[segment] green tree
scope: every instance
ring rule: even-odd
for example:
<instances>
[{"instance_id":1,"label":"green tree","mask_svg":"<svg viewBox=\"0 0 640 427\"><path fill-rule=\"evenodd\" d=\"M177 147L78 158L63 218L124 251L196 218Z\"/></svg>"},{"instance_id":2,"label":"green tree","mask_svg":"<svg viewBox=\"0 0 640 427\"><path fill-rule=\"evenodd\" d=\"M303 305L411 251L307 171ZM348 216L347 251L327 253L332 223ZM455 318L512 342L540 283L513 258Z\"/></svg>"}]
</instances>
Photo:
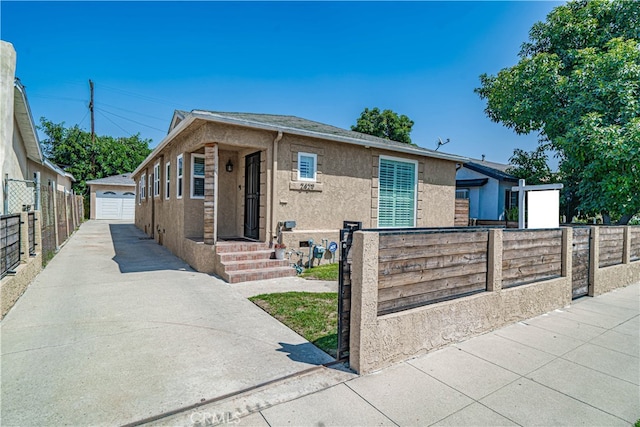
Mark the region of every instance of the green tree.
<instances>
[{"instance_id":1,"label":"green tree","mask_svg":"<svg viewBox=\"0 0 640 427\"><path fill-rule=\"evenodd\" d=\"M412 144L410 134L414 122L405 115L399 115L391 110L385 110L381 112L377 107L371 109L365 108L358 119L355 126L351 126L351 130L408 144Z\"/></svg>"},{"instance_id":2,"label":"green tree","mask_svg":"<svg viewBox=\"0 0 640 427\"><path fill-rule=\"evenodd\" d=\"M485 112L492 121L499 122L521 134L538 131L542 144L548 143L560 156L560 170L567 192L574 192L576 204L582 211L617 216L623 224L640 210L638 187L640 173L640 2L620 0L609 1L595 0L591 1L573 1L552 10L545 21L534 24L529 33L529 41L522 45L519 62L512 67L501 70L496 76L484 74L480 76L481 86L475 90L487 103Z\"/></svg>"},{"instance_id":3,"label":"green tree","mask_svg":"<svg viewBox=\"0 0 640 427\"><path fill-rule=\"evenodd\" d=\"M513 154L509 160L510 166L506 171L517 178L526 180L527 184L535 185L553 183L555 179L548 164L548 157L545 145L539 145L537 149L529 152L519 149L515 149Z\"/></svg>"},{"instance_id":4,"label":"green tree","mask_svg":"<svg viewBox=\"0 0 640 427\"><path fill-rule=\"evenodd\" d=\"M46 134L47 138L42 141L43 150L47 158L62 167L76 178L73 188L77 194L88 195L86 181L110 176L118 174L132 172L146 157L151 151L148 146L151 140L141 139L139 134L127 137L96 136L93 141L90 133L79 128L79 126L65 127L64 123L54 123L42 117L39 128ZM85 197L85 204L89 199Z\"/></svg>"}]
</instances>

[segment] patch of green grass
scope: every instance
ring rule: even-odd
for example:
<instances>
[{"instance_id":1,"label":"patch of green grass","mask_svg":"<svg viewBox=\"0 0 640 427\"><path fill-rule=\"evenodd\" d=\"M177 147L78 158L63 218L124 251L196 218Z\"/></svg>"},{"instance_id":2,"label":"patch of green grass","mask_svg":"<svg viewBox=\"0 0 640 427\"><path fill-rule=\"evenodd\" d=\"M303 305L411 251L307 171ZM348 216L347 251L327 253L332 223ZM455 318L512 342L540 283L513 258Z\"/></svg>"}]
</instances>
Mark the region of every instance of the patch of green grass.
<instances>
[{"instance_id":1,"label":"patch of green grass","mask_svg":"<svg viewBox=\"0 0 640 427\"><path fill-rule=\"evenodd\" d=\"M326 264L315 267L305 270L301 275L301 277L308 279L334 281L338 280L339 264L336 263L332 264Z\"/></svg>"},{"instance_id":2,"label":"patch of green grass","mask_svg":"<svg viewBox=\"0 0 640 427\"><path fill-rule=\"evenodd\" d=\"M634 427L640 427L640 419L638 419L635 424Z\"/></svg>"},{"instance_id":3,"label":"patch of green grass","mask_svg":"<svg viewBox=\"0 0 640 427\"><path fill-rule=\"evenodd\" d=\"M333 357L336 357L337 345L337 317L338 297L337 293L287 292L283 293L265 294L251 297L250 300L284 324Z\"/></svg>"}]
</instances>

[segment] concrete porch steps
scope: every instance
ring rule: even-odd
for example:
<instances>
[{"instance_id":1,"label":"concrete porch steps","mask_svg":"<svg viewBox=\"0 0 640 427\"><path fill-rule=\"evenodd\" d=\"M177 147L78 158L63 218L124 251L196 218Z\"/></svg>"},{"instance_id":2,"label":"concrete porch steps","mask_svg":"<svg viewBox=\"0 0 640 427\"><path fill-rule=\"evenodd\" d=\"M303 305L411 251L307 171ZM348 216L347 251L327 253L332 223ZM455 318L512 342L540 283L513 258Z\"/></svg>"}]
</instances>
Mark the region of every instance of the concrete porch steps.
<instances>
[{"instance_id":1,"label":"concrete porch steps","mask_svg":"<svg viewBox=\"0 0 640 427\"><path fill-rule=\"evenodd\" d=\"M284 267L274 267L258 269L254 269L234 271L225 272L222 277L230 283L238 283L243 282L278 278L285 277L292 277L296 275L296 271L293 267L288 266Z\"/></svg>"},{"instance_id":2,"label":"concrete porch steps","mask_svg":"<svg viewBox=\"0 0 640 427\"><path fill-rule=\"evenodd\" d=\"M288 261L275 259L274 250L269 248L268 243L256 242L247 242L221 241L216 244L215 249L215 253L217 264L223 268L220 274L223 279L230 283L238 283L242 282L295 276L295 269L290 266Z\"/></svg>"}]
</instances>

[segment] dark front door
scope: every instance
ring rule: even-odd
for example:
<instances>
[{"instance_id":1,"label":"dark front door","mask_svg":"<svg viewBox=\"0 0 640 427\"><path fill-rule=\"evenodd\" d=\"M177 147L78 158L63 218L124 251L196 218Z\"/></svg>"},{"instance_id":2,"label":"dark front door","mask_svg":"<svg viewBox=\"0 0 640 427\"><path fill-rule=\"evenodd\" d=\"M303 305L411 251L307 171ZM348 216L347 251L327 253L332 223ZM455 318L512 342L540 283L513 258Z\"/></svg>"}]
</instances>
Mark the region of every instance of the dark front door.
<instances>
[{"instance_id":1,"label":"dark front door","mask_svg":"<svg viewBox=\"0 0 640 427\"><path fill-rule=\"evenodd\" d=\"M245 157L245 201L244 232L246 238L259 239L259 212L260 196L259 192L260 184L260 152L257 152Z\"/></svg>"}]
</instances>

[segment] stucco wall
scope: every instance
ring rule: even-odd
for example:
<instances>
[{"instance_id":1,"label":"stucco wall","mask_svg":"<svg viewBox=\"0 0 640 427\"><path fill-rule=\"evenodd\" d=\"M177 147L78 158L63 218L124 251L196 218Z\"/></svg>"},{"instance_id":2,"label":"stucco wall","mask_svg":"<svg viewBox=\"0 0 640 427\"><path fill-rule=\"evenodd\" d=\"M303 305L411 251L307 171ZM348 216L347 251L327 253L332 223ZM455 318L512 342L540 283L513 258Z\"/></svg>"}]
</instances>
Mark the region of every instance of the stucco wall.
<instances>
[{"instance_id":1,"label":"stucco wall","mask_svg":"<svg viewBox=\"0 0 640 427\"><path fill-rule=\"evenodd\" d=\"M364 227L377 227L377 171L380 154L418 161L417 226L454 226L455 162L368 148L313 138L284 134L280 140L276 131L264 131L229 125L195 122L146 162L134 177L137 193L141 174L147 173L147 190L149 177L157 160L161 158L161 197L153 199L149 197L136 204L136 225L153 237L179 256L186 250L181 242L185 238L202 239L204 232L204 203L202 199L192 199L190 195L191 152L203 153L204 144L218 144L217 234L219 238L244 236L245 157L260 151L260 171L259 236L261 241L271 241L278 221L296 220L296 232L327 230L334 241L344 220L362 221ZM317 179L312 188L301 186L297 179L297 156L300 151L318 154ZM178 154L184 154L183 198L176 199L175 163ZM169 201L164 198L164 165L168 158L172 162L171 191ZM274 156L274 142L277 138L277 170L273 176ZM230 159L233 164L233 172L226 172L225 166ZM297 247L297 241L291 239L292 247Z\"/></svg>"},{"instance_id":2,"label":"stucco wall","mask_svg":"<svg viewBox=\"0 0 640 427\"><path fill-rule=\"evenodd\" d=\"M379 238L377 233L367 232L355 232L351 252L353 256L352 275L350 350L350 366L360 373L368 373L397 362L500 327L506 324L532 317L569 304L571 300L571 283L570 268L565 271L566 277L505 289L493 285L487 292L382 316L377 316L378 286L378 252ZM494 265L488 267L492 272L491 277L496 276L496 270L502 259L490 257ZM570 265L569 251L563 254L565 264ZM499 283L498 277L494 282Z\"/></svg>"},{"instance_id":3,"label":"stucco wall","mask_svg":"<svg viewBox=\"0 0 640 427\"><path fill-rule=\"evenodd\" d=\"M11 43L0 40L0 149L0 179L4 179L6 173L19 179L19 164L11 149L13 143L14 121L14 83L16 63L16 53ZM4 188L0 184L0 203L4 202ZM0 212L2 212L2 207L0 204Z\"/></svg>"}]
</instances>

